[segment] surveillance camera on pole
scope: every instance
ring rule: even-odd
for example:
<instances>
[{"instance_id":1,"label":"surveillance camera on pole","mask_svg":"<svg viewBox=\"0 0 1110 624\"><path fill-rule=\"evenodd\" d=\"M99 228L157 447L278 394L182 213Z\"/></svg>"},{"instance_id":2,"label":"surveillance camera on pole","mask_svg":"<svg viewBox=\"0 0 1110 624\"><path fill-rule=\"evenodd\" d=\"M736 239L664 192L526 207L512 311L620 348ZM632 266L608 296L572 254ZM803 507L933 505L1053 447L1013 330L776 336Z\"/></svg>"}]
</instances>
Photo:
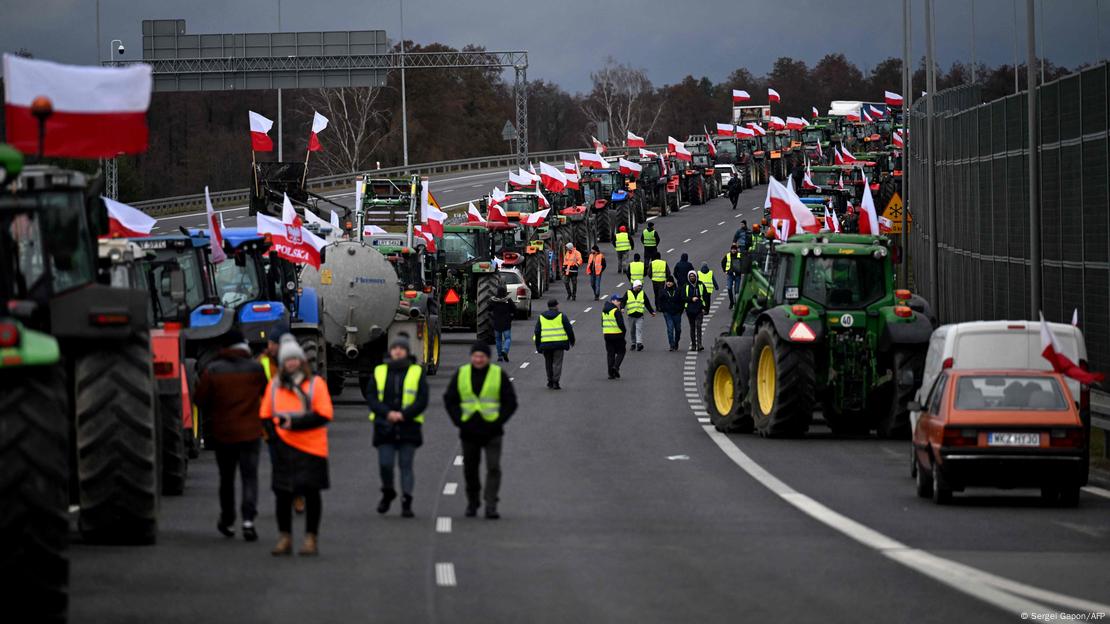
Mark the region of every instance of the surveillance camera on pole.
<instances>
[{"instance_id":1,"label":"surveillance camera on pole","mask_svg":"<svg viewBox=\"0 0 1110 624\"><path fill-rule=\"evenodd\" d=\"M125 46L121 43L120 43L117 49L117 51L119 55L123 55L125 52Z\"/></svg>"}]
</instances>

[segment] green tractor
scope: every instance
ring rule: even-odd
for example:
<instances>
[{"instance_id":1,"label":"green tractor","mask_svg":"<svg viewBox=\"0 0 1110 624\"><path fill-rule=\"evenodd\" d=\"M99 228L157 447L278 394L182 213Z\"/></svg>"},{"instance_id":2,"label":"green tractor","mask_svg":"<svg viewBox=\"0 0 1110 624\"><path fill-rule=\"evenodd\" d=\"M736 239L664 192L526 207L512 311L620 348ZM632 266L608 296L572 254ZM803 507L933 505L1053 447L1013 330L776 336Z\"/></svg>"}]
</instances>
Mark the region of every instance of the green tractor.
<instances>
[{"instance_id":1,"label":"green tractor","mask_svg":"<svg viewBox=\"0 0 1110 624\"><path fill-rule=\"evenodd\" d=\"M490 305L501 282L493 257L490 229L483 225L446 225L439 248L443 253L443 260L439 267L439 316L442 329L467 330L475 331L478 340L492 344L494 337Z\"/></svg>"},{"instance_id":2,"label":"green tractor","mask_svg":"<svg viewBox=\"0 0 1110 624\"><path fill-rule=\"evenodd\" d=\"M927 302L905 290L895 290L889 243L885 237L824 233L796 235L783 244L766 246L745 277L729 331L714 342L703 382L711 421L719 431L755 431L764 436L798 436L808 431L814 411L820 409L833 433L862 434L874 429L885 438L908 436L909 428L907 405L920 383L925 353L934 325Z\"/></svg>"}]
</instances>

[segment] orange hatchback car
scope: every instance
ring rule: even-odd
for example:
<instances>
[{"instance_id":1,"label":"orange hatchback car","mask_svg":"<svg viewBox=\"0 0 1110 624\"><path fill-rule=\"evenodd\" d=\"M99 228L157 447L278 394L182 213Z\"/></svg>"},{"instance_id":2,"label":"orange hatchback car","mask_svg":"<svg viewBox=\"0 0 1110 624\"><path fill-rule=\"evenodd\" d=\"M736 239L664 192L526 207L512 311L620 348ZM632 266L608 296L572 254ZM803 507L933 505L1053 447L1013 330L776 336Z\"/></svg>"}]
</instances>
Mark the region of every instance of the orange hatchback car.
<instances>
[{"instance_id":1,"label":"orange hatchback car","mask_svg":"<svg viewBox=\"0 0 1110 624\"><path fill-rule=\"evenodd\" d=\"M949 502L953 492L972 486L1011 488L1027 487L1040 488L1042 497L1047 502L1068 506L1077 505L1088 451L1087 439L1076 405L1062 377L1054 372L1027 370L964 370L949 370L938 377L924 406L914 405L909 408L923 412L913 435L914 466L917 494L941 504Z\"/></svg>"}]
</instances>

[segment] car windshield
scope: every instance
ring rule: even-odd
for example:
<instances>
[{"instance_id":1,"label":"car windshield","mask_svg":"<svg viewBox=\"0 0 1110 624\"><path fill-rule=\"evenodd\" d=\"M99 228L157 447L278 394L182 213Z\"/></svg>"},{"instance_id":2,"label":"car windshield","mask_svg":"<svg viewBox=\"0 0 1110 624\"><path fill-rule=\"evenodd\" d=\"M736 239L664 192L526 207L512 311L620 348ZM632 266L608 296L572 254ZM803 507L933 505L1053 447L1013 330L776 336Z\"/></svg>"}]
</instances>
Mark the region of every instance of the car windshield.
<instances>
[{"instance_id":1,"label":"car windshield","mask_svg":"<svg viewBox=\"0 0 1110 624\"><path fill-rule=\"evenodd\" d=\"M854 309L863 308L881 298L885 291L883 263L869 256L813 256L806 259L802 287L802 296L824 306L841 309Z\"/></svg>"},{"instance_id":2,"label":"car windshield","mask_svg":"<svg viewBox=\"0 0 1110 624\"><path fill-rule=\"evenodd\" d=\"M261 292L261 288L258 276L248 258L241 266L238 260L233 262L226 261L216 265L215 278L216 288L222 305L235 308L247 302L259 299Z\"/></svg>"},{"instance_id":3,"label":"car windshield","mask_svg":"<svg viewBox=\"0 0 1110 624\"><path fill-rule=\"evenodd\" d=\"M618 184L616 179L615 172L602 172L597 175L601 183L601 193L602 197L607 199L613 191L618 189Z\"/></svg>"},{"instance_id":4,"label":"car windshield","mask_svg":"<svg viewBox=\"0 0 1110 624\"><path fill-rule=\"evenodd\" d=\"M584 205L592 206L598 195L595 184L582 184L582 188L584 200Z\"/></svg>"},{"instance_id":5,"label":"car windshield","mask_svg":"<svg viewBox=\"0 0 1110 624\"><path fill-rule=\"evenodd\" d=\"M1062 410L1067 408L1063 393L1057 380L1049 377L985 375L983 376L961 376L957 385L955 407L962 410Z\"/></svg>"},{"instance_id":6,"label":"car windshield","mask_svg":"<svg viewBox=\"0 0 1110 624\"><path fill-rule=\"evenodd\" d=\"M523 283L523 281L517 272L510 271L502 271L501 275L505 284L508 285L515 285Z\"/></svg>"},{"instance_id":7,"label":"car windshield","mask_svg":"<svg viewBox=\"0 0 1110 624\"><path fill-rule=\"evenodd\" d=\"M47 209L30 212L7 212L0 217L0 273L4 277L0 292L5 296L43 301L53 294L91 282L94 270L87 236L80 196L67 193L43 193L38 197ZM47 268L52 279L47 280Z\"/></svg>"},{"instance_id":8,"label":"car windshield","mask_svg":"<svg viewBox=\"0 0 1110 624\"><path fill-rule=\"evenodd\" d=\"M442 243L442 247L445 253L445 260L447 264L462 264L474 259L477 257L476 248L476 242L477 234L474 232L449 232L444 234Z\"/></svg>"}]
</instances>

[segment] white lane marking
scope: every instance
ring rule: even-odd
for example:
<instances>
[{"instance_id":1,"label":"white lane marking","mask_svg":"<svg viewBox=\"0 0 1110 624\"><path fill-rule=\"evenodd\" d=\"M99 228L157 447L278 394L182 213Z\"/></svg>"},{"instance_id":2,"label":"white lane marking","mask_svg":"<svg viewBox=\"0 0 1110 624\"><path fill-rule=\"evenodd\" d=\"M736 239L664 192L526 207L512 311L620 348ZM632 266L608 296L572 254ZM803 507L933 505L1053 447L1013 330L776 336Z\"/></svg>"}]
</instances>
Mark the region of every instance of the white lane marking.
<instances>
[{"instance_id":1,"label":"white lane marking","mask_svg":"<svg viewBox=\"0 0 1110 624\"><path fill-rule=\"evenodd\" d=\"M592 306L588 307L586 307L583 311L583 313L587 313L591 311L592 310Z\"/></svg>"},{"instance_id":2,"label":"white lane marking","mask_svg":"<svg viewBox=\"0 0 1110 624\"><path fill-rule=\"evenodd\" d=\"M455 190L454 188L440 188L442 189L437 189L440 190L440 191L445 193L447 192L451 192Z\"/></svg>"},{"instance_id":3,"label":"white lane marking","mask_svg":"<svg viewBox=\"0 0 1110 624\"><path fill-rule=\"evenodd\" d=\"M688 238L684 240L683 243L687 243L691 241L691 240L692 239Z\"/></svg>"},{"instance_id":4,"label":"white lane marking","mask_svg":"<svg viewBox=\"0 0 1110 624\"><path fill-rule=\"evenodd\" d=\"M444 486L443 491L443 495L456 495L458 488L458 482L447 482Z\"/></svg>"},{"instance_id":5,"label":"white lane marking","mask_svg":"<svg viewBox=\"0 0 1110 624\"><path fill-rule=\"evenodd\" d=\"M617 288L623 287L625 284L625 282L621 282L617 284Z\"/></svg>"},{"instance_id":6,"label":"white lane marking","mask_svg":"<svg viewBox=\"0 0 1110 624\"><path fill-rule=\"evenodd\" d=\"M436 532L439 533L444 533L444 534L452 532L452 518L448 517L438 517L436 523Z\"/></svg>"},{"instance_id":7,"label":"white lane marking","mask_svg":"<svg viewBox=\"0 0 1110 624\"><path fill-rule=\"evenodd\" d=\"M725 225L726 222L724 221L722 221L717 224L719 226Z\"/></svg>"},{"instance_id":8,"label":"white lane marking","mask_svg":"<svg viewBox=\"0 0 1110 624\"><path fill-rule=\"evenodd\" d=\"M710 419L706 417L702 418L697 419L699 423L705 424L710 422Z\"/></svg>"},{"instance_id":9,"label":"white lane marking","mask_svg":"<svg viewBox=\"0 0 1110 624\"><path fill-rule=\"evenodd\" d=\"M476 188L484 186L483 184L473 184L475 185L471 185L470 188Z\"/></svg>"},{"instance_id":10,"label":"white lane marking","mask_svg":"<svg viewBox=\"0 0 1110 624\"><path fill-rule=\"evenodd\" d=\"M708 412L703 410L698 410L694 412L695 416L702 417L706 417L708 416Z\"/></svg>"},{"instance_id":11,"label":"white lane marking","mask_svg":"<svg viewBox=\"0 0 1110 624\"><path fill-rule=\"evenodd\" d=\"M742 212L741 214L737 214L733 217L736 218L741 218L742 216Z\"/></svg>"},{"instance_id":12,"label":"white lane marking","mask_svg":"<svg viewBox=\"0 0 1110 624\"><path fill-rule=\"evenodd\" d=\"M704 229L700 231L700 234L704 234L708 232L708 230L706 229Z\"/></svg>"},{"instance_id":13,"label":"white lane marking","mask_svg":"<svg viewBox=\"0 0 1110 624\"><path fill-rule=\"evenodd\" d=\"M825 525L895 561L951 587L1014 614L1043 613L1057 613L1056 609L1033 601L1040 600L1078 611L1110 611L1110 606L1041 589L998 576L910 547L837 512L795 490L762 467L736 446L728 436L718 432L711 426L702 426L705 432L732 461L759 483L799 510Z\"/></svg>"},{"instance_id":14,"label":"white lane marking","mask_svg":"<svg viewBox=\"0 0 1110 624\"><path fill-rule=\"evenodd\" d=\"M515 381L515 377L510 377L510 382Z\"/></svg>"},{"instance_id":15,"label":"white lane marking","mask_svg":"<svg viewBox=\"0 0 1110 624\"><path fill-rule=\"evenodd\" d=\"M674 461L687 461L691 458L688 455L682 454L680 455L665 456L667 460Z\"/></svg>"},{"instance_id":16,"label":"white lane marking","mask_svg":"<svg viewBox=\"0 0 1110 624\"><path fill-rule=\"evenodd\" d=\"M526 368L529 366L530 362L526 361L522 363L519 368L522 369Z\"/></svg>"},{"instance_id":17,"label":"white lane marking","mask_svg":"<svg viewBox=\"0 0 1110 624\"><path fill-rule=\"evenodd\" d=\"M684 204L680 206L680 209L689 207L692 204Z\"/></svg>"},{"instance_id":18,"label":"white lane marking","mask_svg":"<svg viewBox=\"0 0 1110 624\"><path fill-rule=\"evenodd\" d=\"M570 319L570 322L572 325L576 323L576 319L572 319L571 321Z\"/></svg>"},{"instance_id":19,"label":"white lane marking","mask_svg":"<svg viewBox=\"0 0 1110 624\"><path fill-rule=\"evenodd\" d=\"M1096 486L1086 486L1081 489L1091 494L1105 498L1110 498L1110 491Z\"/></svg>"},{"instance_id":20,"label":"white lane marking","mask_svg":"<svg viewBox=\"0 0 1110 624\"><path fill-rule=\"evenodd\" d=\"M649 221L652 221L658 218L658 216L651 216L653 217L649 217L645 220Z\"/></svg>"},{"instance_id":21,"label":"white lane marking","mask_svg":"<svg viewBox=\"0 0 1110 624\"><path fill-rule=\"evenodd\" d=\"M462 466L463 464L463 458L461 455L457 455L454 460L454 465L457 466Z\"/></svg>"},{"instance_id":22,"label":"white lane marking","mask_svg":"<svg viewBox=\"0 0 1110 624\"><path fill-rule=\"evenodd\" d=\"M674 250L674 248L667 249L665 253L672 253Z\"/></svg>"},{"instance_id":23,"label":"white lane marking","mask_svg":"<svg viewBox=\"0 0 1110 624\"><path fill-rule=\"evenodd\" d=\"M453 563L447 562L439 562L435 564L436 581L438 586L443 587L456 587L457 581Z\"/></svg>"}]
</instances>

